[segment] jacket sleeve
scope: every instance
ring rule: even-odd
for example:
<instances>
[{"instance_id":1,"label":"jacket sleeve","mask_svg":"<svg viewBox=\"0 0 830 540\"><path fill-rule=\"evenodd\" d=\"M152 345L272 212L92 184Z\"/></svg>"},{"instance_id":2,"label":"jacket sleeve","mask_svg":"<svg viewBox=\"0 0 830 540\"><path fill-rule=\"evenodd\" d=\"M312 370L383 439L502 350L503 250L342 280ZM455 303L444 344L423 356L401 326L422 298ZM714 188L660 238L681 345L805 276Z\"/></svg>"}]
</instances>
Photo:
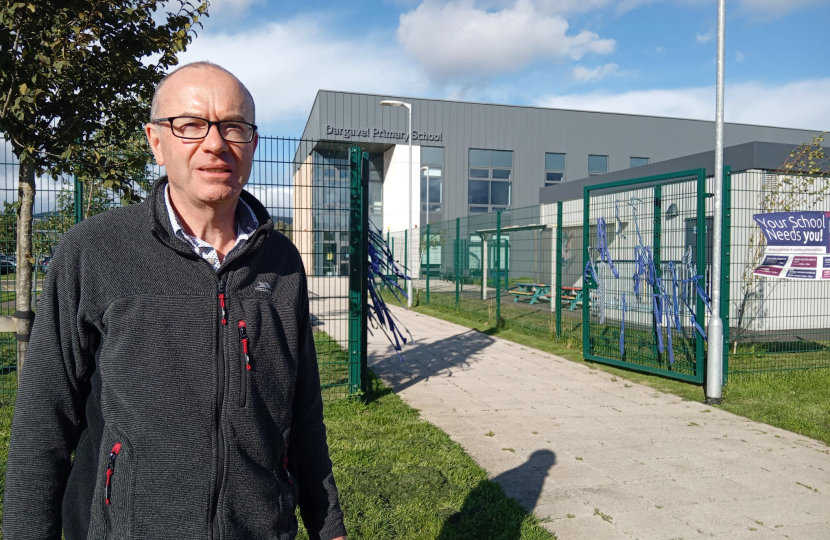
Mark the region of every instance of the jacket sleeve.
<instances>
[{"instance_id":1,"label":"jacket sleeve","mask_svg":"<svg viewBox=\"0 0 830 540\"><path fill-rule=\"evenodd\" d=\"M329 540L346 534L326 438L326 430L323 420L323 409L317 360L310 321L308 296L305 272L301 270L302 276L298 315L299 349L298 367L289 450L289 460L297 478L300 513L311 540Z\"/></svg>"},{"instance_id":2,"label":"jacket sleeve","mask_svg":"<svg viewBox=\"0 0 830 540\"><path fill-rule=\"evenodd\" d=\"M45 280L18 389L13 421L5 482L3 535L6 540L60 540L62 527L61 506L71 466L71 457L84 425L84 414L88 385L84 381L91 335L81 322L79 275L81 271L76 262L67 260L58 249Z\"/></svg>"}]
</instances>

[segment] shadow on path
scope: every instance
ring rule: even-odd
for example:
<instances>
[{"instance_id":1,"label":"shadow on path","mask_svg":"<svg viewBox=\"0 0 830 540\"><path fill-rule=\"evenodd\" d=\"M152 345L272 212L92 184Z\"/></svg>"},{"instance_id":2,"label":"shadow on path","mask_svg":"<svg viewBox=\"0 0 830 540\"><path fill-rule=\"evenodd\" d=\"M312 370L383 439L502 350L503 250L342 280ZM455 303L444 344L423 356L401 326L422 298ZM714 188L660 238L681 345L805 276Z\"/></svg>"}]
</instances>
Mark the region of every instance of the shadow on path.
<instances>
[{"instance_id":1,"label":"shadow on path","mask_svg":"<svg viewBox=\"0 0 830 540\"><path fill-rule=\"evenodd\" d=\"M450 516L445 522L437 540L468 540L478 539L519 540L522 535L522 525L537 503L550 468L556 464L556 456L554 452L545 449L535 451L526 462L518 467L505 472L490 480L482 481L469 493L460 511Z\"/></svg>"},{"instance_id":2,"label":"shadow on path","mask_svg":"<svg viewBox=\"0 0 830 540\"><path fill-rule=\"evenodd\" d=\"M472 356L494 343L495 339L484 333L472 330L430 343L416 340L403 347L403 363L399 360L389 348L376 349L369 352L369 367L379 374L383 374L383 379L396 393L438 374L451 377L454 369L469 367ZM386 338L376 335L374 339L382 340ZM373 330L377 334L381 330Z\"/></svg>"}]
</instances>

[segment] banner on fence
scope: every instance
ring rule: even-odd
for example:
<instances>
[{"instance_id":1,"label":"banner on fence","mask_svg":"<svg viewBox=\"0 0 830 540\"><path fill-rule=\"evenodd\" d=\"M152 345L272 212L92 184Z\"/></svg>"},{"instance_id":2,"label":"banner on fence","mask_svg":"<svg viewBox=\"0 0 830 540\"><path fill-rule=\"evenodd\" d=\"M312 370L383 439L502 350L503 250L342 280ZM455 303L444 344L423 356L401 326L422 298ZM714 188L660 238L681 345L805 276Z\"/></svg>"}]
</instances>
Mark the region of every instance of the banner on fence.
<instances>
[{"instance_id":1,"label":"banner on fence","mask_svg":"<svg viewBox=\"0 0 830 540\"><path fill-rule=\"evenodd\" d=\"M753 218L764 234L766 246L761 264L754 270L755 274L767 277L787 279L818 280L830 280L830 212L805 211L801 212L783 212L755 214Z\"/></svg>"}]
</instances>

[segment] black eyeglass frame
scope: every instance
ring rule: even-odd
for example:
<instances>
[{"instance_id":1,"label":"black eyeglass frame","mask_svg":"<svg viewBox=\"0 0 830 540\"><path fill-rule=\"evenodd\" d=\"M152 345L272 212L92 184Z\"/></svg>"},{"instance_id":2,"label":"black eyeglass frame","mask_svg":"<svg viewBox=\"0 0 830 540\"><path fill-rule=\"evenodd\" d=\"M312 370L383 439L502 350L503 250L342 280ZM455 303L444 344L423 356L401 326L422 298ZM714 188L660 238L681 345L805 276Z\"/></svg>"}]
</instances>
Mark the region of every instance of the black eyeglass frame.
<instances>
[{"instance_id":1,"label":"black eyeglass frame","mask_svg":"<svg viewBox=\"0 0 830 540\"><path fill-rule=\"evenodd\" d=\"M179 116L151 119L149 122L155 124L163 122L170 122L171 132L175 137L187 140L201 140L206 138L210 131L211 127L215 125L220 136L225 142L243 144L248 144L252 142L257 131L257 125L238 120L232 120L212 121L198 117L183 115L185 116ZM177 134L173 128L173 121L180 118L190 118L206 122L208 126L203 136L199 137L187 137ZM224 123L235 123L247 125L251 128L251 138L247 141L229 141L222 135L221 126Z\"/></svg>"}]
</instances>

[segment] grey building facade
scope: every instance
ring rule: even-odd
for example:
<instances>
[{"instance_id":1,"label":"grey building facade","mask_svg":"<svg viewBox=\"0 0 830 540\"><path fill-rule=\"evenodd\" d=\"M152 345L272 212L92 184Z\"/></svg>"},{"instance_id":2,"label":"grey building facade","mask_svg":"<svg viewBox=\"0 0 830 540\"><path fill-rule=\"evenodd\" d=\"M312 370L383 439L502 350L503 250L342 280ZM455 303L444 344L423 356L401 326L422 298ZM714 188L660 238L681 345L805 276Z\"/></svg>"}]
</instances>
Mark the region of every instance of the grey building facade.
<instances>
[{"instance_id":1,"label":"grey building facade","mask_svg":"<svg viewBox=\"0 0 830 540\"><path fill-rule=\"evenodd\" d=\"M412 105L413 165L413 196L422 201L412 221L417 225L468 216L473 213L534 205L540 203L540 189L547 186L704 152L714 149L714 122L683 119L492 104L474 103L321 90L317 95L302 137L313 140L350 141L363 147L378 160L383 155L383 194L375 190L375 211L383 215L383 229L396 229L400 222L386 206L404 196L398 182L390 182L389 174L406 175L406 168L390 170L391 162L407 160L406 147L408 143L407 112L404 107L386 107L379 105L382 100L400 100ZM798 145L810 141L817 131L737 124L725 124L725 146L732 146L757 141ZM440 193L427 193L418 187L431 187ZM436 148L426 151L425 160L420 159L423 147Z\"/></svg>"}]
</instances>

